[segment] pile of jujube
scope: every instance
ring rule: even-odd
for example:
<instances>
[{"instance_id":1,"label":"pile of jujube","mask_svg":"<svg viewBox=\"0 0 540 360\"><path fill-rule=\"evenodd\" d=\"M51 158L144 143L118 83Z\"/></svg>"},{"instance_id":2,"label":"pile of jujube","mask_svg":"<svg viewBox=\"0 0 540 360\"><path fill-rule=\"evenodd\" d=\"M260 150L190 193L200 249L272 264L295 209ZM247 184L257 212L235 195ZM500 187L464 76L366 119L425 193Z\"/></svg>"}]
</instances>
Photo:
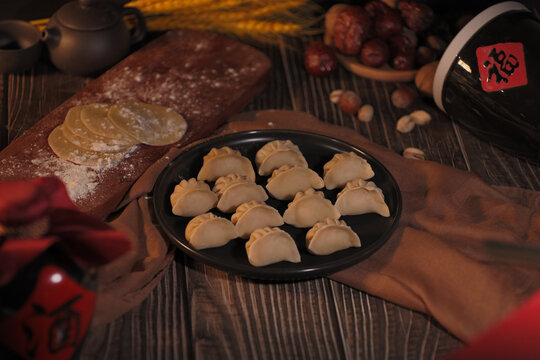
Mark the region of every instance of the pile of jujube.
<instances>
[{"instance_id":1,"label":"pile of jujube","mask_svg":"<svg viewBox=\"0 0 540 360\"><path fill-rule=\"evenodd\" d=\"M333 45L338 52L348 56L355 56L365 65L372 67L380 67L387 63L395 70L407 70L422 66L436 60L443 51L446 44L440 37L429 33L435 21L436 17L432 9L428 5L412 0L400 0L394 9L381 1L373 0L363 6L355 5L348 6L337 15L333 30Z\"/></svg>"}]
</instances>

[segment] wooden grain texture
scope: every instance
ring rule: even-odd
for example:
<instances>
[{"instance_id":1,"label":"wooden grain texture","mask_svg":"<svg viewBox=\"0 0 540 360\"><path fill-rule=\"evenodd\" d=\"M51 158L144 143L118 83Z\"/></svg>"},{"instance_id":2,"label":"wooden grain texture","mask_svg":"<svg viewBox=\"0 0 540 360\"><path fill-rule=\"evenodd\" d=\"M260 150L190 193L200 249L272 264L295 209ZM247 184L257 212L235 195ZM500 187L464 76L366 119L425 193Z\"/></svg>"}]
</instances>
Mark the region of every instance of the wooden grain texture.
<instances>
[{"instance_id":1,"label":"wooden grain texture","mask_svg":"<svg viewBox=\"0 0 540 360\"><path fill-rule=\"evenodd\" d=\"M26 127L24 122L21 129L13 127L15 119L31 119L35 85L41 84L32 75L27 83L26 77L16 79L22 83L13 82L16 90L8 108L9 145L0 152L0 180L15 180L32 178L38 176L57 175L69 185L86 181L92 183L91 190L78 193L71 199L84 211L102 219L113 212L133 182L152 164L162 156L173 146L181 146L208 135L247 104L266 85L271 65L269 59L261 52L238 41L213 33L191 30L175 30L164 34L119 62L42 118L34 120L31 128L21 133ZM96 103L135 103L151 103L168 107L176 111L184 117L188 125L185 135L176 143L163 146L149 146L141 144L131 148L129 153L112 166L106 161L90 170L85 166L73 164L57 157L48 145L47 139L51 131L63 121L69 109L73 106ZM82 173L77 179L73 179L73 173ZM90 181L98 177L99 181Z\"/></svg>"},{"instance_id":2,"label":"wooden grain texture","mask_svg":"<svg viewBox=\"0 0 540 360\"><path fill-rule=\"evenodd\" d=\"M109 324L91 330L78 357L82 359L374 359L441 359L462 344L430 317L324 278L290 283L272 283L258 282L231 275L200 263L178 253L172 265L156 288L141 305ZM461 169L473 171L490 184L515 186L540 190L540 168L502 152L479 140L437 110L432 101L424 99L417 105L433 114L432 122L407 134L398 133L395 129L396 120L407 111L392 107L389 96L398 83L382 83L354 76L341 67L329 78L313 78L303 70L301 49L312 39L304 39L290 46L263 46L259 47L272 61L271 77L267 87L243 110L278 109L305 111L327 122L352 128L373 141L399 153L406 147L413 146L425 150L427 159ZM19 74L4 75L0 84L2 124L16 122L10 140L38 119L85 85L88 79L62 75L44 63L33 70ZM364 101L375 106L375 116L372 122L366 124L341 111L327 99L333 89L350 89L358 92Z\"/></svg>"}]
</instances>

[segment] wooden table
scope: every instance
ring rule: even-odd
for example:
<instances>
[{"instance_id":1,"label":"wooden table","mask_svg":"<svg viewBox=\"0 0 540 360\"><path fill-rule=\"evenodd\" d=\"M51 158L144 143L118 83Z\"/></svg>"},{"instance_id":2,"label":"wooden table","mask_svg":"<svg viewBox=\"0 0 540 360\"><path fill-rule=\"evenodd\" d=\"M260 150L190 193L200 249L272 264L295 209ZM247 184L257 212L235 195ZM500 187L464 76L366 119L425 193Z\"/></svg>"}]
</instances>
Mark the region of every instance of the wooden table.
<instances>
[{"instance_id":1,"label":"wooden table","mask_svg":"<svg viewBox=\"0 0 540 360\"><path fill-rule=\"evenodd\" d=\"M159 284L142 304L113 322L90 331L79 355L80 359L184 359L188 358L237 359L440 359L462 344L428 316L402 307L325 278L287 283L264 283L230 275L195 261L178 252L174 261ZM259 46L273 61L272 75L268 87L243 110L278 109L305 111L327 122L352 128L369 139L398 153L411 146L423 149L428 160L476 173L488 183L540 190L540 167L516 158L480 141L437 109L431 99L423 99L419 107L433 114L432 123L405 134L395 131L396 120L406 112L391 105L390 96L398 84L379 82L355 76L341 67L329 78L315 78L305 73L300 50L312 39L302 39L292 46ZM0 144L2 148L93 79L62 74L43 60L32 69L21 73L3 74L0 83L1 102L0 107ZM348 89L356 91L364 101L375 106L375 118L369 123L363 123L339 110L328 98L333 89Z\"/></svg>"}]
</instances>

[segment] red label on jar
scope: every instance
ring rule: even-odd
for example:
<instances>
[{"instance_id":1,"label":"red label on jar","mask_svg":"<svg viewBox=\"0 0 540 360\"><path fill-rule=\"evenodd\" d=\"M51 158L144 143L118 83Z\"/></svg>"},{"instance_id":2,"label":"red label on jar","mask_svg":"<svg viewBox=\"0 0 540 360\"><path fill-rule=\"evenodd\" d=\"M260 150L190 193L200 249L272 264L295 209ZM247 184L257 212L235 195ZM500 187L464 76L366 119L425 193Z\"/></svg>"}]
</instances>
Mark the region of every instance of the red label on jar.
<instances>
[{"instance_id":1,"label":"red label on jar","mask_svg":"<svg viewBox=\"0 0 540 360\"><path fill-rule=\"evenodd\" d=\"M482 87L486 92L491 92L514 87L525 85L527 84L527 79L525 61L523 47L522 43L499 43L497 44L476 48L476 53L479 71L481 79Z\"/></svg>"},{"instance_id":2,"label":"red label on jar","mask_svg":"<svg viewBox=\"0 0 540 360\"><path fill-rule=\"evenodd\" d=\"M95 293L82 287L57 266L47 265L42 270L32 294L26 302L19 310L6 320L0 323L0 340L22 359L66 360L70 359L80 345L90 323L94 309L96 297Z\"/></svg>"}]
</instances>

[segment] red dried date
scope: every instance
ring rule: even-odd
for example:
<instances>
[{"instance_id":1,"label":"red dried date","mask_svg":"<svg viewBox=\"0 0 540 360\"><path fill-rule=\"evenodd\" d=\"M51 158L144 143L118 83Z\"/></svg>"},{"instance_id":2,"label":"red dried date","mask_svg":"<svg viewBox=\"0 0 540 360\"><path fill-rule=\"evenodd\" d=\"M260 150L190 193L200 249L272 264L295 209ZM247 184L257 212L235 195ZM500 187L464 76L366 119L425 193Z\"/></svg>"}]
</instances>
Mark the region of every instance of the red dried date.
<instances>
[{"instance_id":1,"label":"red dried date","mask_svg":"<svg viewBox=\"0 0 540 360\"><path fill-rule=\"evenodd\" d=\"M422 66L432 62L436 60L437 56L435 52L431 49L429 47L423 46L419 46L416 51L416 63L420 66Z\"/></svg>"},{"instance_id":2,"label":"red dried date","mask_svg":"<svg viewBox=\"0 0 540 360\"><path fill-rule=\"evenodd\" d=\"M321 77L330 75L337 67L338 62L333 49L319 41L315 41L307 46L304 53L304 66L308 73L315 76Z\"/></svg>"},{"instance_id":3,"label":"red dried date","mask_svg":"<svg viewBox=\"0 0 540 360\"><path fill-rule=\"evenodd\" d=\"M358 54L369 32L372 25L371 19L366 11L361 6L349 6L339 13L334 23L333 43L337 50L346 55L354 55Z\"/></svg>"},{"instance_id":4,"label":"red dried date","mask_svg":"<svg viewBox=\"0 0 540 360\"><path fill-rule=\"evenodd\" d=\"M419 32L426 30L433 24L435 16L433 11L428 5L411 0L400 0L397 5L407 26L414 31Z\"/></svg>"},{"instance_id":5,"label":"red dried date","mask_svg":"<svg viewBox=\"0 0 540 360\"><path fill-rule=\"evenodd\" d=\"M403 28L402 23L401 17L399 12L393 9L389 8L384 14L377 15L374 20L374 28L376 36L381 37L379 38L387 39L393 36L397 35L401 33Z\"/></svg>"},{"instance_id":6,"label":"red dried date","mask_svg":"<svg viewBox=\"0 0 540 360\"><path fill-rule=\"evenodd\" d=\"M389 48L387 43L383 39L377 38L369 41L365 43L361 50L360 56L360 60L364 65L377 68L387 63L389 59Z\"/></svg>"},{"instance_id":7,"label":"red dried date","mask_svg":"<svg viewBox=\"0 0 540 360\"><path fill-rule=\"evenodd\" d=\"M408 37L403 35L398 35L389 39L389 43L392 59L391 65L394 69L399 70L409 70L414 67L415 53L415 48Z\"/></svg>"},{"instance_id":8,"label":"red dried date","mask_svg":"<svg viewBox=\"0 0 540 360\"><path fill-rule=\"evenodd\" d=\"M409 70L413 68L414 66L414 54L404 53L398 53L393 57L392 62L392 67L397 70Z\"/></svg>"},{"instance_id":9,"label":"red dried date","mask_svg":"<svg viewBox=\"0 0 540 360\"><path fill-rule=\"evenodd\" d=\"M372 18L375 18L376 16L383 15L390 9L390 7L384 3L378 0L374 0L365 4L364 8Z\"/></svg>"}]
</instances>

